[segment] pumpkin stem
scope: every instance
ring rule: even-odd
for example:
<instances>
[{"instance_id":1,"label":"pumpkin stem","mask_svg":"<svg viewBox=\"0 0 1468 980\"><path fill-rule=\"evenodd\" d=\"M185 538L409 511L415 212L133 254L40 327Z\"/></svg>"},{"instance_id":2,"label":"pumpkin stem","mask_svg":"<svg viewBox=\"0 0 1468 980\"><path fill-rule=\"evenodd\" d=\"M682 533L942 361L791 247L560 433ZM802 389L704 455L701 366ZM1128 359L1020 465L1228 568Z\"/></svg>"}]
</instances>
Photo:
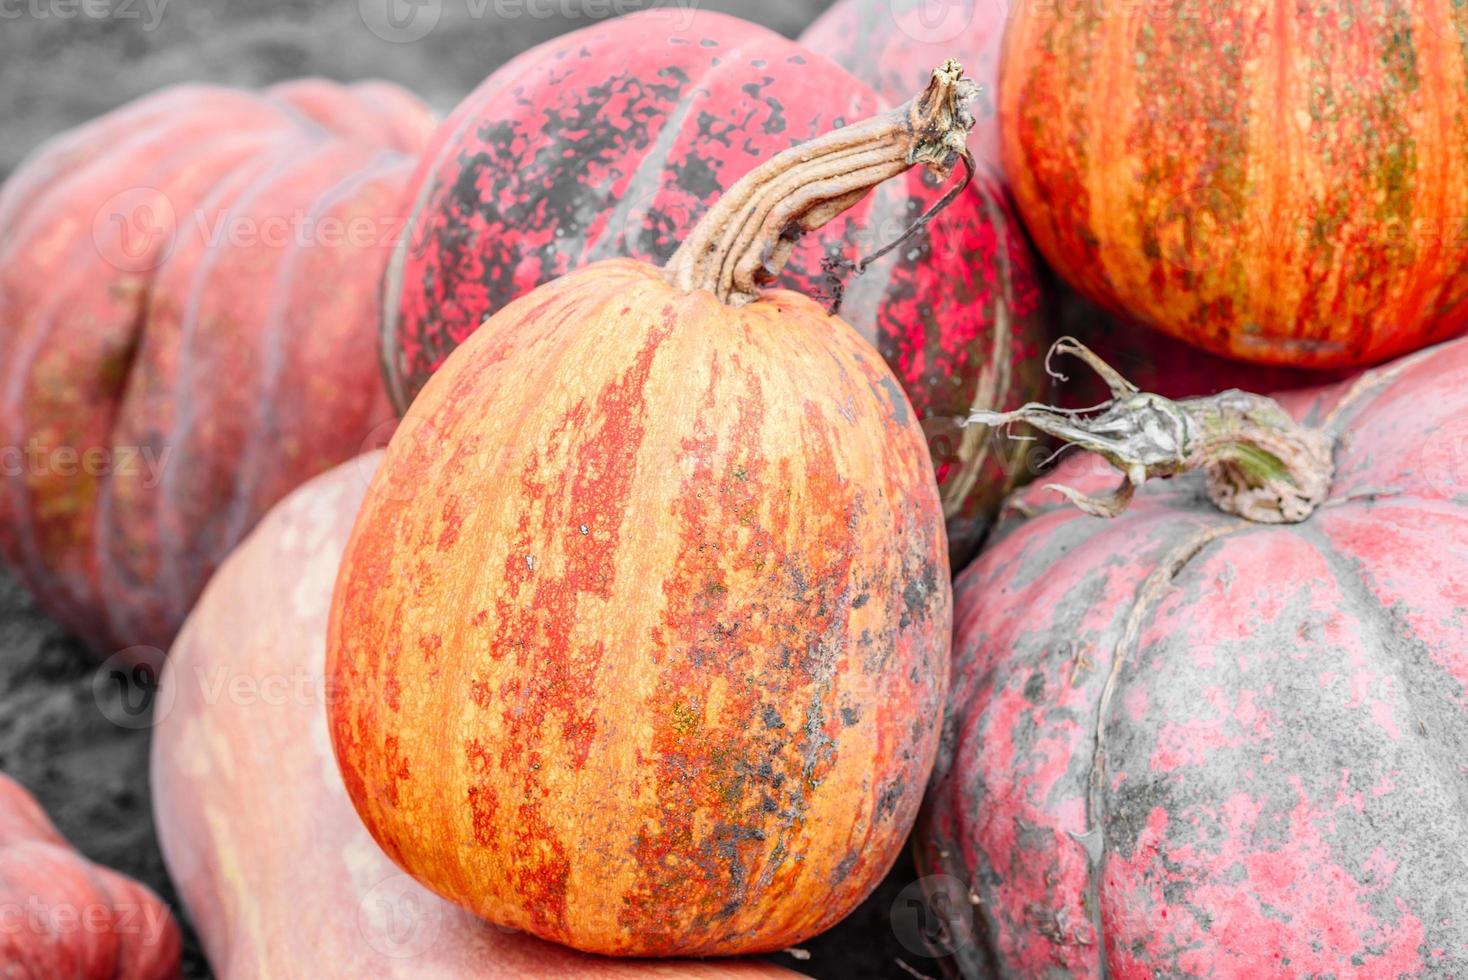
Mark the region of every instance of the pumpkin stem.
<instances>
[{"instance_id":1,"label":"pumpkin stem","mask_svg":"<svg viewBox=\"0 0 1468 980\"><path fill-rule=\"evenodd\" d=\"M1112 399L1093 409L1075 411L1031 403L1009 413L977 412L967 422L996 426L1022 421L1047 434L1100 455L1123 474L1123 481L1113 496L1090 497L1072 488L1050 485L1087 513L1114 518L1125 510L1136 490L1149 478L1168 478L1190 470L1203 469L1209 497L1220 510L1260 523L1295 523L1305 520L1327 496L1333 472L1334 440L1328 433L1296 423L1275 400L1234 389L1205 397L1176 401L1139 390L1077 340L1062 337L1050 352L1074 355L1098 372L1112 390Z\"/></svg>"},{"instance_id":2,"label":"pumpkin stem","mask_svg":"<svg viewBox=\"0 0 1468 980\"><path fill-rule=\"evenodd\" d=\"M875 186L921 163L942 180L966 152L966 138L975 121L968 107L979 91L975 83L963 77L963 68L952 58L935 70L924 92L900 108L823 135L774 156L738 180L701 219L664 268L669 283L686 292L707 288L726 304L740 306L757 298L759 290L778 277L800 236L827 223L860 201Z\"/></svg>"}]
</instances>

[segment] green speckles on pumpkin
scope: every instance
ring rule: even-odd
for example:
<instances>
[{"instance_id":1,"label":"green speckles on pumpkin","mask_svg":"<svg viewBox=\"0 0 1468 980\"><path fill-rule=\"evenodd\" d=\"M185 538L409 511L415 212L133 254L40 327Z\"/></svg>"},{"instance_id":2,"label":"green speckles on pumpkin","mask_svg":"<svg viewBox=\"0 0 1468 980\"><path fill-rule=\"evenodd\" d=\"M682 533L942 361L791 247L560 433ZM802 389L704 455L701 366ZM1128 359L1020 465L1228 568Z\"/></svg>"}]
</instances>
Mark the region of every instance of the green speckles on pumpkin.
<instances>
[{"instance_id":1,"label":"green speckles on pumpkin","mask_svg":"<svg viewBox=\"0 0 1468 980\"><path fill-rule=\"evenodd\" d=\"M671 709L671 724L673 729L677 734L687 736L698 730L701 725L701 716L696 707L674 704Z\"/></svg>"}]
</instances>

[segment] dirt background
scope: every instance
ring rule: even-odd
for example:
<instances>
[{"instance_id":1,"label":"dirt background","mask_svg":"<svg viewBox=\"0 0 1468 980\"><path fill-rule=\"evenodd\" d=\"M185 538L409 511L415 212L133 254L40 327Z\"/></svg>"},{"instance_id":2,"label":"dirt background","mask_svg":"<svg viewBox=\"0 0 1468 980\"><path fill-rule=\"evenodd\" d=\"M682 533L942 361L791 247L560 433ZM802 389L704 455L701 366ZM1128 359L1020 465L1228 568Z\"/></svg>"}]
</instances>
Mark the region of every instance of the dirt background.
<instances>
[{"instance_id":1,"label":"dirt background","mask_svg":"<svg viewBox=\"0 0 1468 980\"><path fill-rule=\"evenodd\" d=\"M442 113L505 60L532 45L589 23L598 14L639 9L636 0L2 0L0 7L0 178L5 177L41 140L166 84L201 80L252 86L310 74L345 80L379 76L405 84ZM90 858L139 878L160 893L184 921L153 834L147 774L148 730L120 728L108 720L108 703L120 695L104 686L100 701L92 689L98 662L37 611L22 588L0 567L0 768L31 790L66 835ZM872 899L833 931L808 943L809 961L780 960L815 977L861 980L938 974L934 961L913 952L914 871L906 858ZM699 7L733 13L793 37L826 5L826 0L696 0ZM400 14L438 18L426 35L409 43L385 41L368 27L369 20L381 27L385 3L398 3ZM185 976L209 977L209 969L190 934L185 953ZM889 917L895 905L901 911L896 932Z\"/></svg>"}]
</instances>

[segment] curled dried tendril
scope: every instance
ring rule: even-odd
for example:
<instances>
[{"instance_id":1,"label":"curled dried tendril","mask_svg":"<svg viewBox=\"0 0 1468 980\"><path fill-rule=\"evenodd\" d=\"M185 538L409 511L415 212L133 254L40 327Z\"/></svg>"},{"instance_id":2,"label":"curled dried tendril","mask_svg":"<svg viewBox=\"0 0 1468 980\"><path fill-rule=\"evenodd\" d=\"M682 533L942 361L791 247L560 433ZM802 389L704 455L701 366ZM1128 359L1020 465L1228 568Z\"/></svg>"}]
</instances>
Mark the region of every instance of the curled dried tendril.
<instances>
[{"instance_id":1,"label":"curled dried tendril","mask_svg":"<svg viewBox=\"0 0 1468 980\"><path fill-rule=\"evenodd\" d=\"M1125 511L1138 489L1149 479L1166 479L1198 468L1204 471L1208 495L1218 509L1259 523L1294 523L1305 520L1327 498L1333 471L1333 440L1327 433L1298 424L1273 399L1233 389L1205 397L1177 401L1140 390L1079 341L1068 337L1058 340L1047 355L1046 370L1065 380L1050 364L1057 354L1073 355L1095 371L1109 387L1111 398L1091 409L1071 410L1035 403L1007 412L975 412L966 422L997 427L1022 422L1043 433L1099 455L1123 474L1121 484L1110 496L1090 496L1068 486L1046 484L1088 514L1112 519Z\"/></svg>"}]
</instances>

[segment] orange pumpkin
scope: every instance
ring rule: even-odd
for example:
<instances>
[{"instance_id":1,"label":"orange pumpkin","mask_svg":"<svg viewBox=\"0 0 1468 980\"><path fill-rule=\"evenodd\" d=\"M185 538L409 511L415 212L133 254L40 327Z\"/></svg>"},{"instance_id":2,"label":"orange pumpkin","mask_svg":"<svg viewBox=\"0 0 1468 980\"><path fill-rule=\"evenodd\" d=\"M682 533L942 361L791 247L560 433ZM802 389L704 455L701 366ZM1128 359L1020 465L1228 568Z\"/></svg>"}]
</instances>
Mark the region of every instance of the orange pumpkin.
<instances>
[{"instance_id":1,"label":"orange pumpkin","mask_svg":"<svg viewBox=\"0 0 1468 980\"><path fill-rule=\"evenodd\" d=\"M179 975L180 935L169 909L146 887L107 868L91 863L68 845L33 798L19 784L0 773L0 974L9 980L48 980L64 977L80 980L163 980Z\"/></svg>"},{"instance_id":2,"label":"orange pumpkin","mask_svg":"<svg viewBox=\"0 0 1468 980\"><path fill-rule=\"evenodd\" d=\"M797 975L764 963L642 964L600 960L488 925L437 898L397 870L374 844L349 804L331 755L325 720L323 653L332 586L357 506L381 455L375 454L342 465L305 485L275 508L222 566L187 622L168 658L152 760L153 800L160 840L172 875L217 976L224 980L318 976L328 967L332 976L442 980L491 975L509 980L549 980L569 976L600 980L776 980Z\"/></svg>"},{"instance_id":3,"label":"orange pumpkin","mask_svg":"<svg viewBox=\"0 0 1468 980\"><path fill-rule=\"evenodd\" d=\"M972 87L952 63L908 106L795 147L755 168L708 211L664 271L629 259L593 264L514 300L456 350L415 401L362 505L336 588L328 645L331 732L349 795L386 854L435 891L493 921L588 951L625 955L722 955L780 950L833 925L863 899L893 863L914 817L935 751L952 609L941 508L921 429L894 375L854 330L800 294L758 289L776 274L796 239L919 161L945 176L964 147Z\"/></svg>"},{"instance_id":4,"label":"orange pumpkin","mask_svg":"<svg viewBox=\"0 0 1468 980\"><path fill-rule=\"evenodd\" d=\"M999 91L1003 161L1023 218L1044 256L1085 298L1217 355L1272 365L1338 370L1376 363L1451 337L1468 325L1468 269L1461 249L1468 230L1468 6L1456 0L1366 0L1350 3L1287 3L1277 0L1131 2L1016 0L1007 23Z\"/></svg>"}]
</instances>

